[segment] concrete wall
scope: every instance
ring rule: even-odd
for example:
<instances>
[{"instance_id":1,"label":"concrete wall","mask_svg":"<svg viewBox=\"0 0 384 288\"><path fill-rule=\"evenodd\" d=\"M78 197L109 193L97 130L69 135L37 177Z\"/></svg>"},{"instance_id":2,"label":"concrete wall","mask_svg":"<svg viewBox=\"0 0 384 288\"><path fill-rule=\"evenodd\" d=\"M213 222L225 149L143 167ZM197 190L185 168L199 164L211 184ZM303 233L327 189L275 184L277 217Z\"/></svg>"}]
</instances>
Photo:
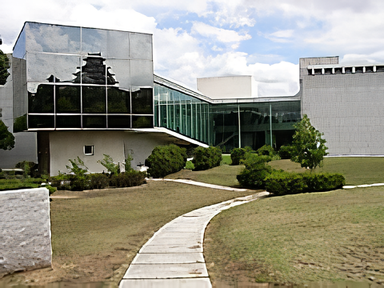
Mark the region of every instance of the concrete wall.
<instances>
[{"instance_id":1,"label":"concrete wall","mask_svg":"<svg viewBox=\"0 0 384 288\"><path fill-rule=\"evenodd\" d=\"M107 169L96 161L103 159L103 154L110 155L116 164L118 162L123 163L129 153L133 158L131 164L133 169L139 169L138 163L144 164L145 160L151 153L154 148L159 145L165 145L173 142L172 139L163 133L141 133L117 131L58 131L49 133L50 148L50 175L56 175L60 172L65 173L69 172L65 165L69 165L69 159L75 159L78 155L84 162L91 173L99 173ZM84 145L94 145L94 155L88 156L84 155Z\"/></svg>"},{"instance_id":2,"label":"concrete wall","mask_svg":"<svg viewBox=\"0 0 384 288\"><path fill-rule=\"evenodd\" d=\"M246 98L257 97L258 95L257 83L254 81L253 76L230 76L226 77L219 77L197 78L197 88L200 92L209 97L213 99L234 98Z\"/></svg>"},{"instance_id":3,"label":"concrete wall","mask_svg":"<svg viewBox=\"0 0 384 288\"><path fill-rule=\"evenodd\" d=\"M40 188L36 189L28 189L5 191L0 191L0 268L0 276L17 271L31 270L50 266L52 259L50 220L50 213L49 194L47 188Z\"/></svg>"},{"instance_id":4,"label":"concrete wall","mask_svg":"<svg viewBox=\"0 0 384 288\"><path fill-rule=\"evenodd\" d=\"M308 115L313 126L320 131L324 133L324 137L327 141L328 151L331 155L384 155L384 116L382 110L384 106L384 72L368 73L317 75L309 75L303 68L302 79L302 113Z\"/></svg>"}]
</instances>

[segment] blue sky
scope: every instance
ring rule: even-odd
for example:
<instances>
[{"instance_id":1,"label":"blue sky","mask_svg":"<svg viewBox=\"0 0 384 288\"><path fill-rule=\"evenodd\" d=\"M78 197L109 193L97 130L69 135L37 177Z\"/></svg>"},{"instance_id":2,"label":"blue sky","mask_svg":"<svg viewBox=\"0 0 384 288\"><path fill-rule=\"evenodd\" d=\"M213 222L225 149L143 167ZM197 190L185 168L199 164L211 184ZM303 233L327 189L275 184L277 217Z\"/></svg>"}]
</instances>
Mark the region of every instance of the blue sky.
<instances>
[{"instance_id":1,"label":"blue sky","mask_svg":"<svg viewBox=\"0 0 384 288\"><path fill-rule=\"evenodd\" d=\"M5 52L11 52L14 43L25 21L32 21L144 32L153 34L154 46L154 72L182 83L191 88L196 88L196 78L235 75L252 75L259 84L259 96L294 95L298 90L298 61L300 57L340 56L341 63L351 63L384 62L384 1L372 0L219 0L132 0L128 1L124 0L14 0L2 5L2 14L0 18L0 33L3 39L3 44L0 48Z\"/></svg>"}]
</instances>

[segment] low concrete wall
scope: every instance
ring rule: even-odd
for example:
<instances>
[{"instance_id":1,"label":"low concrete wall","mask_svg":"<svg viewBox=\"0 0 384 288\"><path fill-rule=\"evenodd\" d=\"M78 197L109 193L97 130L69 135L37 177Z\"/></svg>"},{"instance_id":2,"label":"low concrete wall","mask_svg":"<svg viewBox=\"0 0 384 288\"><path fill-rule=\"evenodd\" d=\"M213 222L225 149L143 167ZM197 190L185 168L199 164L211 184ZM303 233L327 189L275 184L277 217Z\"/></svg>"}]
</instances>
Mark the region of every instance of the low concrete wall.
<instances>
[{"instance_id":1,"label":"low concrete wall","mask_svg":"<svg viewBox=\"0 0 384 288\"><path fill-rule=\"evenodd\" d=\"M51 239L50 212L49 191L45 188L38 188L36 189L25 189L4 191L0 191L0 276L18 271L29 270L51 266L52 256Z\"/></svg>"}]
</instances>

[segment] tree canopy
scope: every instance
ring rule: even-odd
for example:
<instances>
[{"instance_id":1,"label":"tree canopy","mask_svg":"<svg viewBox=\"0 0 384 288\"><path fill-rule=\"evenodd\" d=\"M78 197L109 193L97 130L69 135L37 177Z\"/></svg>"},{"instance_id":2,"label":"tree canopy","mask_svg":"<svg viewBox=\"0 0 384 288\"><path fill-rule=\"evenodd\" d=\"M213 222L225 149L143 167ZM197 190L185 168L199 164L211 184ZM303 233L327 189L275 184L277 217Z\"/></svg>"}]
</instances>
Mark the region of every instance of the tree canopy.
<instances>
[{"instance_id":1,"label":"tree canopy","mask_svg":"<svg viewBox=\"0 0 384 288\"><path fill-rule=\"evenodd\" d=\"M10 149L14 148L15 142L15 138L12 133L9 132L7 127L1 119L0 121L0 149L7 150L12 150Z\"/></svg>"},{"instance_id":2,"label":"tree canopy","mask_svg":"<svg viewBox=\"0 0 384 288\"><path fill-rule=\"evenodd\" d=\"M298 163L303 167L313 169L320 165L323 159L327 154L326 140L322 138L323 134L317 130L311 125L310 120L307 115L304 115L302 120L294 126L296 130L293 136L291 160Z\"/></svg>"},{"instance_id":3,"label":"tree canopy","mask_svg":"<svg viewBox=\"0 0 384 288\"><path fill-rule=\"evenodd\" d=\"M1 49L0 52L0 85L4 85L5 84L7 79L10 74L9 74L8 70L10 67L9 60L6 54L5 55Z\"/></svg>"}]
</instances>

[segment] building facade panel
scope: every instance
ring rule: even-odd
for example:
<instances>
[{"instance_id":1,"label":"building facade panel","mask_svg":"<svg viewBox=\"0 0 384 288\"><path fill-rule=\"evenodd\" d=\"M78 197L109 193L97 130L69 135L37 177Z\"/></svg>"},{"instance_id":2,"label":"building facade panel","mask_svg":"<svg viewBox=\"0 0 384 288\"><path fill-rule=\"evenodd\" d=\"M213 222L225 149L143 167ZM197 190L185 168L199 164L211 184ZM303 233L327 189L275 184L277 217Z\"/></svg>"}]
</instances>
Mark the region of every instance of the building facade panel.
<instances>
[{"instance_id":1,"label":"building facade panel","mask_svg":"<svg viewBox=\"0 0 384 288\"><path fill-rule=\"evenodd\" d=\"M384 136L382 129L384 123L381 108L384 104L384 74L380 70L376 68L376 72L363 72L363 69L359 70L355 67L344 67L337 63L322 63L313 66L313 62L309 61L312 66L308 67L301 67L302 97L302 113L308 115L313 125L319 130L324 133L324 137L327 141L330 155L384 155L383 145L376 145L384 141ZM330 74L325 73L325 69L332 69ZM312 72L323 69L321 73L317 74ZM328 68L322 64L332 64ZM339 66L341 73L336 73Z\"/></svg>"}]
</instances>

